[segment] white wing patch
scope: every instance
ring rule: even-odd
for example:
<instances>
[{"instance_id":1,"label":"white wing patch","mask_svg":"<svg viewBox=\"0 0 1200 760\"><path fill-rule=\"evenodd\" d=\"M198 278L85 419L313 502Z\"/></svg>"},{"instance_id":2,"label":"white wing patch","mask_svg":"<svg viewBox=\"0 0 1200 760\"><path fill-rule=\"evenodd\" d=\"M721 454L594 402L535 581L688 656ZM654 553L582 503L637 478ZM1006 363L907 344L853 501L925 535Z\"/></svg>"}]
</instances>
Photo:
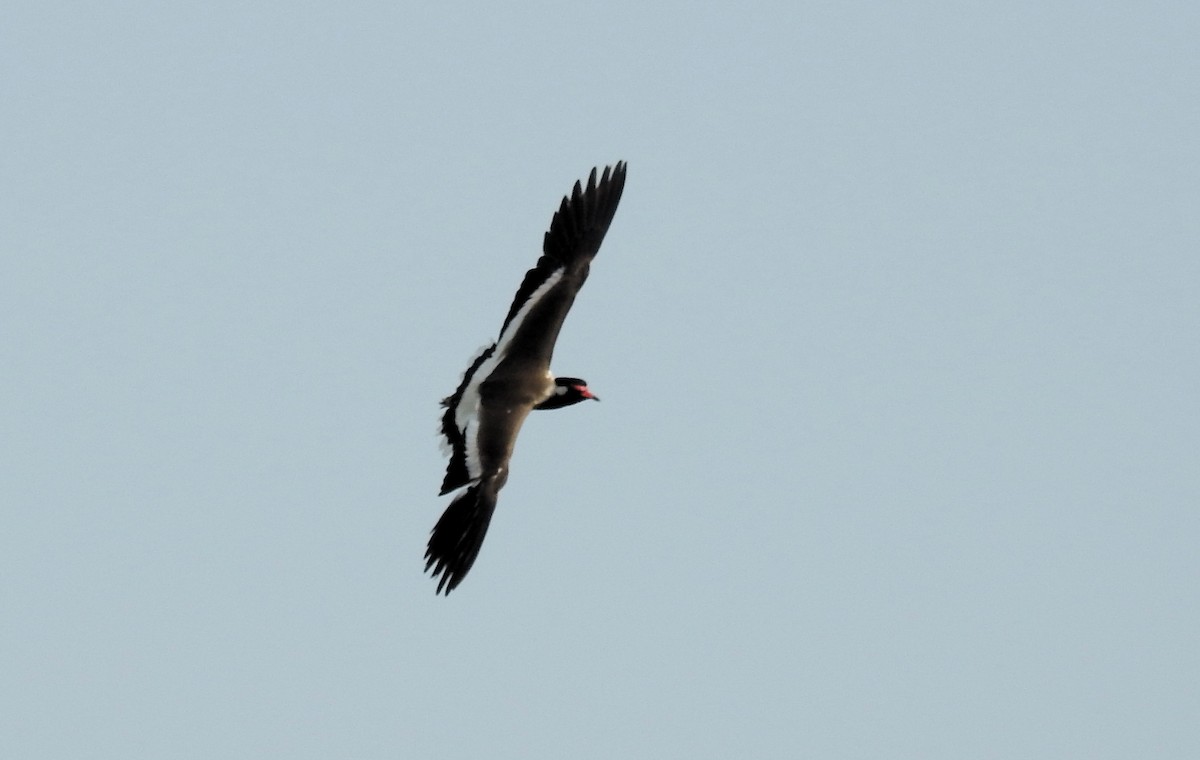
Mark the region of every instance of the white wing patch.
<instances>
[{"instance_id":1,"label":"white wing patch","mask_svg":"<svg viewBox=\"0 0 1200 760\"><path fill-rule=\"evenodd\" d=\"M443 455L450 456L454 453L453 446L443 427L443 415L439 413L438 432L438 439L439 447ZM459 386L476 362L485 352L494 347L495 343L489 343L481 346L473 353L467 363L468 368L459 379ZM463 430L463 426L459 424L458 411L463 406L461 398L460 403L455 406L455 426L461 434Z\"/></svg>"},{"instance_id":2,"label":"white wing patch","mask_svg":"<svg viewBox=\"0 0 1200 760\"><path fill-rule=\"evenodd\" d=\"M551 289L561 280L565 270L564 267L558 267L546 279L528 298L511 320L498 339L496 355L505 355L508 349L508 345L532 309L545 295Z\"/></svg>"},{"instance_id":3,"label":"white wing patch","mask_svg":"<svg viewBox=\"0 0 1200 760\"><path fill-rule=\"evenodd\" d=\"M472 376L455 411L455 424L468 440L468 456L472 454L473 446L467 434L468 424L477 417L480 400L479 388L481 384L495 369L505 357L512 339L529 313L539 300L562 279L564 269L560 267L550 274L546 279L530 296L514 316L500 336L492 353L476 370Z\"/></svg>"},{"instance_id":4,"label":"white wing patch","mask_svg":"<svg viewBox=\"0 0 1200 760\"><path fill-rule=\"evenodd\" d=\"M561 267L551 272L546 279L526 300L500 335L491 354L474 370L454 411L454 424L462 434L465 446L465 461L468 474L472 482L477 481L483 475L478 446L480 395L480 386L505 358L513 337L536 304L562 279L565 269ZM470 360L472 364L492 346L485 346ZM443 436L442 443L443 451L454 455Z\"/></svg>"},{"instance_id":5,"label":"white wing patch","mask_svg":"<svg viewBox=\"0 0 1200 760\"><path fill-rule=\"evenodd\" d=\"M455 425L466 436L468 424L477 417L480 401L479 389L483 380L492 373L499 363L499 347L478 367L470 379L455 410ZM470 444L468 440L468 455L470 452Z\"/></svg>"},{"instance_id":6,"label":"white wing patch","mask_svg":"<svg viewBox=\"0 0 1200 760\"><path fill-rule=\"evenodd\" d=\"M479 452L477 442L478 426L478 417L473 415L464 430L465 446L465 457L468 474L472 482L479 480L482 475L482 468L479 459Z\"/></svg>"}]
</instances>

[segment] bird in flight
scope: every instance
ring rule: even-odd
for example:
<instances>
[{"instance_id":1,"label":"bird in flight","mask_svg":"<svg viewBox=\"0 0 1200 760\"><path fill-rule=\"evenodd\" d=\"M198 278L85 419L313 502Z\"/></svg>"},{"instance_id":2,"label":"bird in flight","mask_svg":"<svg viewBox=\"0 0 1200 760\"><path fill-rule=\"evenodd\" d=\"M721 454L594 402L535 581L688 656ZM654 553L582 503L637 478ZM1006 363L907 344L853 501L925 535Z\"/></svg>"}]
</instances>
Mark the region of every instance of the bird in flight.
<instances>
[{"instance_id":1,"label":"bird in flight","mask_svg":"<svg viewBox=\"0 0 1200 760\"><path fill-rule=\"evenodd\" d=\"M626 165L623 161L605 169L599 177L594 167L585 186L576 181L571 195L564 197L544 236L543 252L536 265L526 273L495 341L474 359L454 393L442 401L441 433L450 456L440 496L462 488L433 527L425 555L427 569L438 580L437 593L448 593L459 585L476 560L495 507L498 493L508 479L508 466L519 430L531 410L560 408L589 399L599 400L581 378L553 376L549 366L559 331L611 223L621 197L626 177Z\"/></svg>"}]
</instances>

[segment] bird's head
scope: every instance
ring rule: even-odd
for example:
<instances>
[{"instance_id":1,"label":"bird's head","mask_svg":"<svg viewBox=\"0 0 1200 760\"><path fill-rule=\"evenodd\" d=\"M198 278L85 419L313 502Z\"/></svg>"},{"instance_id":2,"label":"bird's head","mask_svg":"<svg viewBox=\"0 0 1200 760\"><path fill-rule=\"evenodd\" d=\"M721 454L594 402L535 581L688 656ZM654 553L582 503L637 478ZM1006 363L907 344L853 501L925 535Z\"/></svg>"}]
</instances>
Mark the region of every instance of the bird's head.
<instances>
[{"instance_id":1,"label":"bird's head","mask_svg":"<svg viewBox=\"0 0 1200 760\"><path fill-rule=\"evenodd\" d=\"M600 399L590 391L585 381L579 378L559 377L555 379L555 386L553 394L545 401L534 408L539 409L555 409L571 405L589 399L599 401Z\"/></svg>"}]
</instances>

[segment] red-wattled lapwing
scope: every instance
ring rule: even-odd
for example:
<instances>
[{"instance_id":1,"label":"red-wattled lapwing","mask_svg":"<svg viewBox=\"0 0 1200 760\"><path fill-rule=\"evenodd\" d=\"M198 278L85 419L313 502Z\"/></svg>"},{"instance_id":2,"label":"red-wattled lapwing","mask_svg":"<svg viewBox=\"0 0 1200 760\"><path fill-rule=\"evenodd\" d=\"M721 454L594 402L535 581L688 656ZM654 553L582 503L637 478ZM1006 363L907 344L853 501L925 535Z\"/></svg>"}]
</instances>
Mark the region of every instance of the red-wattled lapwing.
<instances>
[{"instance_id":1,"label":"red-wattled lapwing","mask_svg":"<svg viewBox=\"0 0 1200 760\"><path fill-rule=\"evenodd\" d=\"M439 579L437 591L449 593L462 581L478 555L501 489L508 478L508 465L519 430L531 409L556 409L588 399L598 399L580 378L556 377L550 372L550 362L558 334L615 214L625 183L626 164L620 161L612 168L606 167L597 182L597 170L593 168L585 188L577 181L571 195L563 200L544 237L543 254L525 276L496 340L473 361L453 395L444 399L441 432L449 449L450 459L440 494L466 487L446 509L433 530L426 549L426 570Z\"/></svg>"}]
</instances>

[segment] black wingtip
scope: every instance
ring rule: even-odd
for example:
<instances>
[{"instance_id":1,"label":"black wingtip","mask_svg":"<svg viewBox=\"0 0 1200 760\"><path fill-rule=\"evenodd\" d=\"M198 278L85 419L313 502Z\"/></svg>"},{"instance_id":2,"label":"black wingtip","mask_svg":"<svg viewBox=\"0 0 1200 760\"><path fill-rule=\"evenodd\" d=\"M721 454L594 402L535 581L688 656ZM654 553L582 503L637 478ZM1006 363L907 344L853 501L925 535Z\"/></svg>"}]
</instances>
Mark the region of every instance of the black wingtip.
<instances>
[{"instance_id":1,"label":"black wingtip","mask_svg":"<svg viewBox=\"0 0 1200 760\"><path fill-rule=\"evenodd\" d=\"M439 581L435 593L448 594L458 586L471 568L478 555L489 526L495 506L495 494L477 482L453 500L444 512L431 533L425 556L426 562L425 571Z\"/></svg>"},{"instance_id":2,"label":"black wingtip","mask_svg":"<svg viewBox=\"0 0 1200 760\"><path fill-rule=\"evenodd\" d=\"M614 216L622 195L626 177L627 163L622 160L611 166L605 166L602 173L595 166L589 174L586 185L577 180L570 194L563 198L558 211L554 216L543 240L543 252L557 260L567 264L579 257L589 260L597 251Z\"/></svg>"}]
</instances>

